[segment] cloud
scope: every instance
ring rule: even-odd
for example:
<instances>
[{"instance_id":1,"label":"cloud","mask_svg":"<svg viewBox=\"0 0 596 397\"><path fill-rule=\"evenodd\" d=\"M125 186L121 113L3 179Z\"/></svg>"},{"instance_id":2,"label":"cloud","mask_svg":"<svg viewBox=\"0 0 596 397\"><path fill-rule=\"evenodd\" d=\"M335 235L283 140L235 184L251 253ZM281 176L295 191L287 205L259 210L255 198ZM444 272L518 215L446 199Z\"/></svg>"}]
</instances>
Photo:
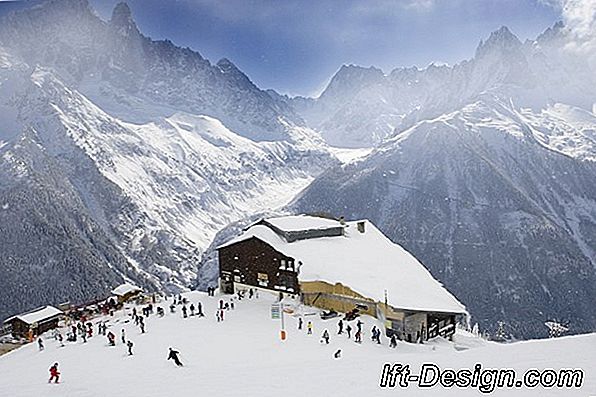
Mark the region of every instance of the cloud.
<instances>
[{"instance_id":1,"label":"cloud","mask_svg":"<svg viewBox=\"0 0 596 397\"><path fill-rule=\"evenodd\" d=\"M592 65L596 66L596 0L542 0L542 2L560 10L567 33L568 42L565 48L571 51L579 53L589 58Z\"/></svg>"}]
</instances>

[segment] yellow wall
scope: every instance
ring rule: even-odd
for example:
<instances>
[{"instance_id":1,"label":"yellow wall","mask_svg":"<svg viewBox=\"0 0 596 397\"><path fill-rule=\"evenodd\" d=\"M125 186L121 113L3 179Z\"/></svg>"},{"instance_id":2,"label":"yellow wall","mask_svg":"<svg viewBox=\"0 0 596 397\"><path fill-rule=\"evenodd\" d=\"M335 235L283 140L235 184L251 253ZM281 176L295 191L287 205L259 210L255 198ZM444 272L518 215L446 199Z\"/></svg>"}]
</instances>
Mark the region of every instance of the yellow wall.
<instances>
[{"instance_id":1,"label":"yellow wall","mask_svg":"<svg viewBox=\"0 0 596 397\"><path fill-rule=\"evenodd\" d=\"M301 282L300 286L303 297L303 300L306 305L314 306L326 310L332 310L345 313L353 309L357 303L363 304L368 306L368 310L360 312L376 317L376 305L374 301L355 292L348 287L338 283L334 285L321 281L316 281L312 282Z\"/></svg>"}]
</instances>

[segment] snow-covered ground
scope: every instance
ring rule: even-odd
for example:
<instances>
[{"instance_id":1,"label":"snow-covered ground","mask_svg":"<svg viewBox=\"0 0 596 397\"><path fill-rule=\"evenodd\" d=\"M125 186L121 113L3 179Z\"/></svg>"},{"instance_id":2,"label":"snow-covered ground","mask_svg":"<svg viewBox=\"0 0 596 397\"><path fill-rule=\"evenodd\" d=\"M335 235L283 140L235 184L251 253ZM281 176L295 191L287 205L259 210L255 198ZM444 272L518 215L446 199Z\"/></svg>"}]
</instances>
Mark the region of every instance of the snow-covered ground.
<instances>
[{"instance_id":1,"label":"snow-covered ground","mask_svg":"<svg viewBox=\"0 0 596 397\"><path fill-rule=\"evenodd\" d=\"M457 335L455 343L442 340L422 345L399 343L397 349L390 349L385 338L381 347L369 341L370 331L375 319L363 317L365 334L361 345L337 334L337 319L323 321L317 316L305 316L305 321L314 321L314 335L308 336L305 331L297 331L297 317L286 315L287 341L279 341L279 320L270 320L270 305L275 298L263 294L257 299L237 301L235 310L227 312L224 323L217 323L214 312L220 297L207 297L204 293L193 292L185 295L192 303L202 302L207 317L183 319L179 305L175 314L167 313L164 318L153 316L146 320L147 334L142 334L122 311L110 318L109 329L117 335L117 345L109 348L106 337L94 336L86 343L67 343L64 348L47 336L45 350L40 353L34 343L0 357L0 396L14 397L27 396L90 396L318 396L471 395L482 395L477 389L443 389L440 385L428 390L421 390L412 384L406 389L381 389L378 385L383 364L397 362L408 364L415 372L424 362L433 362L442 368L472 368L475 363L482 363L483 368L516 368L518 375L530 368L581 368L586 372L582 389L496 389L495 395L532 396L588 396L596 394L596 334L560 338L555 340L529 341L503 345L484 341L462 333ZM58 361L62 375L61 384L48 384L48 368ZM180 368L166 360L169 346L179 350L184 367ZM119 341L122 327L134 344L134 357L127 356L126 347ZM320 336L324 328L330 329L331 340L329 345L320 344ZM336 361L332 355L338 348L342 348L342 358ZM315 309L303 308L302 314L315 313Z\"/></svg>"}]
</instances>

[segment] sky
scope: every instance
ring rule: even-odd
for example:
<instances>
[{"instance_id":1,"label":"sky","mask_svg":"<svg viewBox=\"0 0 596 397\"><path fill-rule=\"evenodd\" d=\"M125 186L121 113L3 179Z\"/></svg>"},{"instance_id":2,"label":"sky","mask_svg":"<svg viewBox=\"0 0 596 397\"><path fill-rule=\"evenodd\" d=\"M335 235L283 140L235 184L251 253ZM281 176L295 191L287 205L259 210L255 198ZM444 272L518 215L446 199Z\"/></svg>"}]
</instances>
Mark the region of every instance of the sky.
<instances>
[{"instance_id":1,"label":"sky","mask_svg":"<svg viewBox=\"0 0 596 397\"><path fill-rule=\"evenodd\" d=\"M317 96L342 64L373 65L388 72L397 67L426 66L432 62L452 64L472 57L479 41L503 25L508 26L520 39L533 38L562 18L560 8L552 5L558 0L127 0L141 32L154 39L169 39L178 45L194 49L213 62L225 57L231 60L261 88L272 88L283 94ZM120 0L89 0L102 18L108 19L114 6Z\"/></svg>"}]
</instances>

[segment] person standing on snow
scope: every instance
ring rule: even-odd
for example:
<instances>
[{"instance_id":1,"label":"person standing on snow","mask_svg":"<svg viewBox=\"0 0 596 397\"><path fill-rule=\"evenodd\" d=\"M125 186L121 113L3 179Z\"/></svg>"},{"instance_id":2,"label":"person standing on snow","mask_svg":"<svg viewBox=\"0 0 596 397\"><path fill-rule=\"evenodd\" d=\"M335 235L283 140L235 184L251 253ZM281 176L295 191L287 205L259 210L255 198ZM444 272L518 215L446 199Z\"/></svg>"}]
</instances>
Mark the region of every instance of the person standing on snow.
<instances>
[{"instance_id":1,"label":"person standing on snow","mask_svg":"<svg viewBox=\"0 0 596 397\"><path fill-rule=\"evenodd\" d=\"M394 348L397 347L397 340L395 334L392 334L390 340L390 348Z\"/></svg>"},{"instance_id":2,"label":"person standing on snow","mask_svg":"<svg viewBox=\"0 0 596 397\"><path fill-rule=\"evenodd\" d=\"M351 333L352 329L350 325L348 324L346 328L347 336L350 340L351 338Z\"/></svg>"},{"instance_id":3,"label":"person standing on snow","mask_svg":"<svg viewBox=\"0 0 596 397\"><path fill-rule=\"evenodd\" d=\"M126 342L125 334L125 330L126 329L122 328L121 333L121 340L124 345Z\"/></svg>"},{"instance_id":4,"label":"person standing on snow","mask_svg":"<svg viewBox=\"0 0 596 397\"><path fill-rule=\"evenodd\" d=\"M299 317L298 322L298 330L302 330L303 325L303 321L302 317Z\"/></svg>"},{"instance_id":5,"label":"person standing on snow","mask_svg":"<svg viewBox=\"0 0 596 397\"><path fill-rule=\"evenodd\" d=\"M55 383L59 383L59 379L60 373L58 370L58 363L54 363L50 368L49 370L50 374L50 379L49 377L48 383L51 383L53 379Z\"/></svg>"},{"instance_id":6,"label":"person standing on snow","mask_svg":"<svg viewBox=\"0 0 596 397\"><path fill-rule=\"evenodd\" d=\"M168 360L172 359L178 367L182 367L183 365L180 361L178 356L180 352L173 350L170 346L169 351Z\"/></svg>"},{"instance_id":7,"label":"person standing on snow","mask_svg":"<svg viewBox=\"0 0 596 397\"><path fill-rule=\"evenodd\" d=\"M38 343L39 351L43 351L44 349L44 343L41 337L38 338Z\"/></svg>"},{"instance_id":8,"label":"person standing on snow","mask_svg":"<svg viewBox=\"0 0 596 397\"><path fill-rule=\"evenodd\" d=\"M362 326L364 323L359 319L357 322L357 331L362 332Z\"/></svg>"},{"instance_id":9,"label":"person standing on snow","mask_svg":"<svg viewBox=\"0 0 596 397\"><path fill-rule=\"evenodd\" d=\"M107 336L109 343L110 346L115 346L115 336L111 331L109 332L108 332Z\"/></svg>"},{"instance_id":10,"label":"person standing on snow","mask_svg":"<svg viewBox=\"0 0 596 397\"><path fill-rule=\"evenodd\" d=\"M311 321L310 320L307 324L307 334L310 335L312 334L313 329L313 325Z\"/></svg>"},{"instance_id":11,"label":"person standing on snow","mask_svg":"<svg viewBox=\"0 0 596 397\"><path fill-rule=\"evenodd\" d=\"M362 341L362 331L360 330L358 330L355 335L355 342L357 343L361 343Z\"/></svg>"},{"instance_id":12,"label":"person standing on snow","mask_svg":"<svg viewBox=\"0 0 596 397\"><path fill-rule=\"evenodd\" d=\"M343 333L343 320L340 319L338 323L338 335Z\"/></svg>"},{"instance_id":13,"label":"person standing on snow","mask_svg":"<svg viewBox=\"0 0 596 397\"><path fill-rule=\"evenodd\" d=\"M197 304L197 315L200 317L204 317L204 314L202 310L202 304L203 303L199 302Z\"/></svg>"},{"instance_id":14,"label":"person standing on snow","mask_svg":"<svg viewBox=\"0 0 596 397\"><path fill-rule=\"evenodd\" d=\"M322 335L322 340L324 340L326 344L329 344L329 334L327 329L325 329Z\"/></svg>"},{"instance_id":15,"label":"person standing on snow","mask_svg":"<svg viewBox=\"0 0 596 397\"><path fill-rule=\"evenodd\" d=\"M128 354L129 356L133 355L132 349L133 347L133 342L129 340L130 341L127 341Z\"/></svg>"},{"instance_id":16,"label":"person standing on snow","mask_svg":"<svg viewBox=\"0 0 596 397\"><path fill-rule=\"evenodd\" d=\"M187 318L187 309L185 304L182 309L183 314L183 318Z\"/></svg>"},{"instance_id":17,"label":"person standing on snow","mask_svg":"<svg viewBox=\"0 0 596 397\"><path fill-rule=\"evenodd\" d=\"M189 315L194 316L195 314L194 315L195 310L195 307L193 303L191 303L190 308L191 314Z\"/></svg>"}]
</instances>

